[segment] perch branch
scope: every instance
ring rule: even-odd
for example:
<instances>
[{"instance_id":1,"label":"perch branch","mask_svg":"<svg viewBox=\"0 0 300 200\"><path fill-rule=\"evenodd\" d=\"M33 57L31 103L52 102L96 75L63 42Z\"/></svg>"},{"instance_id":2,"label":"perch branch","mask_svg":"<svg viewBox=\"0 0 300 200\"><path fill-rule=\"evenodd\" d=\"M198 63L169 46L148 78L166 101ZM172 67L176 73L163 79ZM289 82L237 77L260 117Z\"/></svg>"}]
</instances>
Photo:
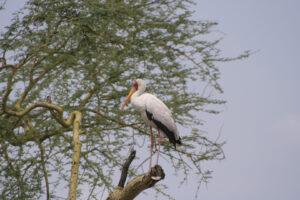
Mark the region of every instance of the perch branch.
<instances>
[{"instance_id":1,"label":"perch branch","mask_svg":"<svg viewBox=\"0 0 300 200\"><path fill-rule=\"evenodd\" d=\"M115 189L114 191L110 193L107 199L108 200L132 200L142 192L147 189L152 187L158 182L163 179L164 179L165 175L163 170L161 166L157 165L151 168L150 172L137 176L128 182L126 186L124 188L124 184L126 179L128 168L133 159L132 152L129 157L126 161L124 165L123 165L122 173L119 184ZM161 179L159 180L155 180L151 177L161 177ZM125 181L124 179L123 181L124 177L125 175ZM125 173L123 173L124 170Z\"/></svg>"}]
</instances>

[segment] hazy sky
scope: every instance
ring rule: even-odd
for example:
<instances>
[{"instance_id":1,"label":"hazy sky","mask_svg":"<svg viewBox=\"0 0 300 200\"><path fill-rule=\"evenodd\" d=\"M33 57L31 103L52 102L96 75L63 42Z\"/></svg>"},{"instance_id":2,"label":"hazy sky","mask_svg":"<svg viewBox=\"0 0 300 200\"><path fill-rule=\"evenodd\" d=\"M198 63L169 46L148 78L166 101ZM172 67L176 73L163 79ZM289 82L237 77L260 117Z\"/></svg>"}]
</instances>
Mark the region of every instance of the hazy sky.
<instances>
[{"instance_id":1,"label":"hazy sky","mask_svg":"<svg viewBox=\"0 0 300 200\"><path fill-rule=\"evenodd\" d=\"M198 199L213 200L294 200L300 199L300 92L298 88L300 84L300 11L300 1L294 0L200 0L195 8L195 17L199 19L208 19L217 21L220 25L215 29L224 39L220 46L225 56L234 56L247 49L258 51L248 59L219 65L222 72L221 84L225 92L223 96L228 102L224 111L221 115L209 118L206 128L211 134L219 132L222 126L221 137L228 143L223 147L227 158L220 162L212 162L208 165L214 170L213 177L207 186L201 187ZM172 182L172 174L167 173L165 182L170 188L170 193L178 199L193 199L196 186L192 185L186 185L180 188ZM11 16L11 11L21 7L23 0L9 0L6 11L0 11L0 25L8 24ZM151 191L148 196L138 199L154 199Z\"/></svg>"},{"instance_id":2,"label":"hazy sky","mask_svg":"<svg viewBox=\"0 0 300 200\"><path fill-rule=\"evenodd\" d=\"M199 199L214 200L229 200L236 199L251 200L255 199L270 200L300 199L300 186L299 182L300 176L300 113L300 67L299 52L300 42L299 38L300 32L300 1L294 0L228 0L224 1L210 0L200 0L197 7L197 16L215 20L220 23L218 29L225 33L222 48L226 55L234 55L245 49L259 50L258 52L246 60L224 64L220 66L222 70L222 77L221 82L225 90L224 97L228 101L227 108L222 115L218 117L220 125L224 124L222 131L222 136L227 142L224 148L227 159L214 165L214 176L207 188L201 190ZM211 126L211 131L217 128Z\"/></svg>"}]
</instances>

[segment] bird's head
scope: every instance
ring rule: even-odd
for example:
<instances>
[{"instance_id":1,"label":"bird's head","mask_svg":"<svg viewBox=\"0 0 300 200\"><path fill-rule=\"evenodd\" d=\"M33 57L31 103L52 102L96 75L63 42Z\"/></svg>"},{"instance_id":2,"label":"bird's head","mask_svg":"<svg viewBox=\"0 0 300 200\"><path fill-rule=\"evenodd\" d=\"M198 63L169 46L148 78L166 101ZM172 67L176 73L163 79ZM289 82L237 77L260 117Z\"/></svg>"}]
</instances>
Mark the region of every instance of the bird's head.
<instances>
[{"instance_id":1,"label":"bird's head","mask_svg":"<svg viewBox=\"0 0 300 200\"><path fill-rule=\"evenodd\" d=\"M122 105L121 106L121 110L122 112L131 99L132 95L137 92L138 92L140 96L143 92L144 94L145 88L146 90L146 85L142 79L137 79L132 81L131 89L129 93L126 97Z\"/></svg>"}]
</instances>

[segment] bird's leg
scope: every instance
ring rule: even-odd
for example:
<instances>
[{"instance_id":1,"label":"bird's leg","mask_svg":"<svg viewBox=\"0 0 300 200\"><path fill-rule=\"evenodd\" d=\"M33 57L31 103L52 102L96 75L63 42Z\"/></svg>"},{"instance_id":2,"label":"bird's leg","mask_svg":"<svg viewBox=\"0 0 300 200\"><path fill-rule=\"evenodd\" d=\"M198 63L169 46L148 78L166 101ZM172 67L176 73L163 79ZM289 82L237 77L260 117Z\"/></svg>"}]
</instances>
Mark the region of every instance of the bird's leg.
<instances>
[{"instance_id":1,"label":"bird's leg","mask_svg":"<svg viewBox=\"0 0 300 200\"><path fill-rule=\"evenodd\" d=\"M150 127L150 157L149 170L150 172L152 165L152 157L153 151L154 139L152 129L152 127Z\"/></svg>"},{"instance_id":2,"label":"bird's leg","mask_svg":"<svg viewBox=\"0 0 300 200\"><path fill-rule=\"evenodd\" d=\"M160 144L161 140L160 142L161 138L160 131L161 130L157 129L158 131L158 149L157 156L156 165L158 165L159 156L160 150ZM152 179L158 181L159 179L160 181L162 177L158 176L151 176Z\"/></svg>"},{"instance_id":3,"label":"bird's leg","mask_svg":"<svg viewBox=\"0 0 300 200\"><path fill-rule=\"evenodd\" d=\"M158 132L158 148L157 157L156 164L158 165L159 156L160 152L160 148L161 138L160 130L158 129L157 128Z\"/></svg>"}]
</instances>

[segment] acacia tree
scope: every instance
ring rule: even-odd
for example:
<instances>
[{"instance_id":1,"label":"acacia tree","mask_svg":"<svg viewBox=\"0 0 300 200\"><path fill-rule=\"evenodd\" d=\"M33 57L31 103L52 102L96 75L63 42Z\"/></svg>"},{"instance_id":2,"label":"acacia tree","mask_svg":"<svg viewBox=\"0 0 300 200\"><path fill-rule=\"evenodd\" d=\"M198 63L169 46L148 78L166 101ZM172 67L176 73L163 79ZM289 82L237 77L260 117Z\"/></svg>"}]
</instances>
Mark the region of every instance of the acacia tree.
<instances>
[{"instance_id":1,"label":"acacia tree","mask_svg":"<svg viewBox=\"0 0 300 200\"><path fill-rule=\"evenodd\" d=\"M28 0L24 8L16 14L11 25L3 31L0 40L0 164L0 199L38 199L45 195L49 199L58 199L57 188L69 186L69 198L74 199L78 196L99 199L101 189L106 188L108 192L114 190L113 177L119 174L119 168L123 166L128 151L136 141L142 141L147 135L147 129L137 113L130 109L124 113L119 112L120 99L126 95L131 79L144 78L148 84L147 91L152 91L164 101L172 111L176 122L186 129L182 137L182 146L176 150L166 142L162 146L162 153L173 167L175 171L183 171L183 182L189 174L197 174L200 180L205 180L211 171L201 169L199 164L203 161L223 158L222 143L212 141L196 129L202 121L196 117L199 112L208 112L215 113L217 111L208 109L210 105L223 104L222 100L212 98L199 91L191 91L188 86L194 84L222 93L222 89L217 82L220 74L216 63L246 57L247 53L235 58L223 58L217 46L220 40L208 41L206 37L216 22L192 20L191 0L89 0L85 1L71 0ZM129 173L134 176L145 172L142 167L147 157L139 154L135 168L130 168ZM79 191L82 187L88 188L88 196ZM163 190L156 188L159 193L166 194ZM148 183L151 188L156 183Z\"/></svg>"}]
</instances>

